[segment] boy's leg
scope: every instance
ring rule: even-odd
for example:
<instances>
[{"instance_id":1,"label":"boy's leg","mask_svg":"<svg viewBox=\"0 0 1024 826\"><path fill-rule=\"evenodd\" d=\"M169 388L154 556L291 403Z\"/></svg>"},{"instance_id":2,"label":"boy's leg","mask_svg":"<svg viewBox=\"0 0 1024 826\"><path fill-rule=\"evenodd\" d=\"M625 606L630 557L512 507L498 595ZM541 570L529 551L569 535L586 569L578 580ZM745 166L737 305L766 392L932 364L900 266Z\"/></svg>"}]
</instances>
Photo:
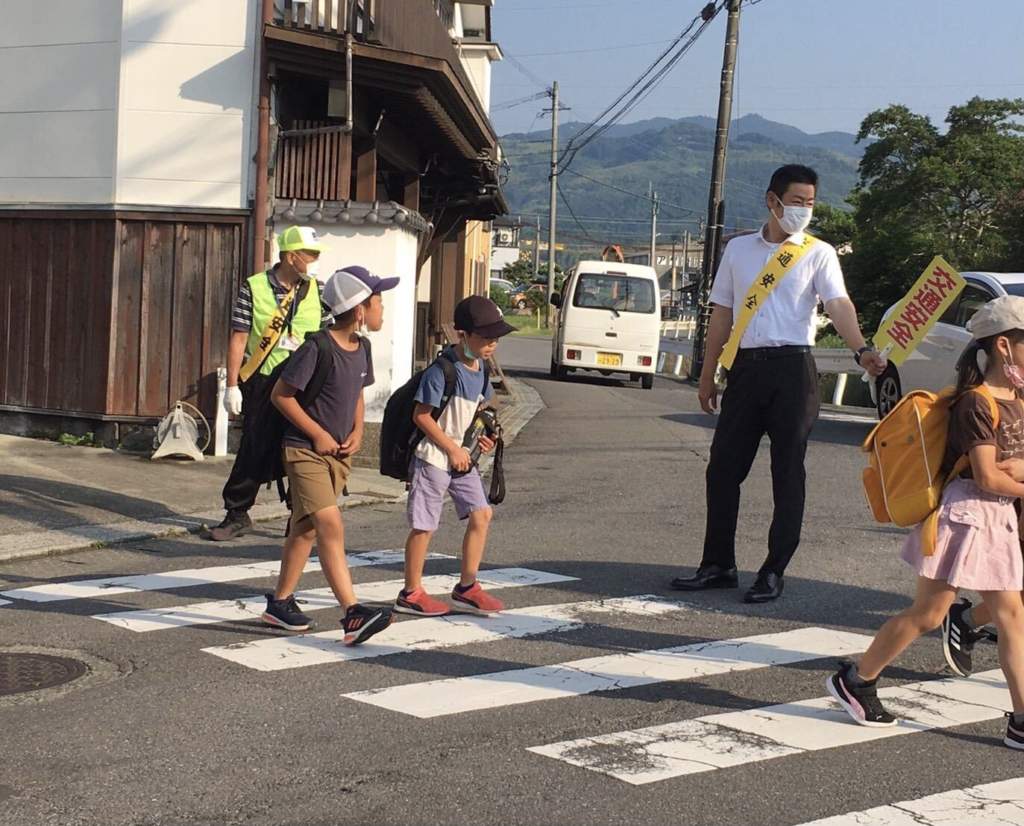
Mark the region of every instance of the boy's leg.
<instances>
[{"instance_id":1,"label":"boy's leg","mask_svg":"<svg viewBox=\"0 0 1024 826\"><path fill-rule=\"evenodd\" d=\"M344 540L344 528L340 509L336 505L319 510L311 516L315 531L318 549L318 556L326 579L340 605L346 609L357 603L345 555Z\"/></svg>"},{"instance_id":2,"label":"boy's leg","mask_svg":"<svg viewBox=\"0 0 1024 826\"><path fill-rule=\"evenodd\" d=\"M407 593L419 589L422 585L422 578L425 562L433 532L428 530L420 530L412 529L408 537L405 546L405 553L404 588Z\"/></svg>"},{"instance_id":3,"label":"boy's leg","mask_svg":"<svg viewBox=\"0 0 1024 826\"><path fill-rule=\"evenodd\" d=\"M467 529L463 538L460 584L465 587L472 585L476 580L479 569L483 556L493 514L492 508L486 507L474 511L469 514Z\"/></svg>"},{"instance_id":4,"label":"boy's leg","mask_svg":"<svg viewBox=\"0 0 1024 826\"><path fill-rule=\"evenodd\" d=\"M289 535L283 546L281 567L274 593L274 598L278 600L286 598L294 593L310 555L316 533L311 521L306 517L299 526L293 522L290 529Z\"/></svg>"},{"instance_id":5,"label":"boy's leg","mask_svg":"<svg viewBox=\"0 0 1024 826\"><path fill-rule=\"evenodd\" d=\"M450 474L446 471L423 462L418 458L414 460L410 481L410 488L407 504L407 517L411 530L405 546L405 591L410 592L421 587L423 570L431 539L439 524L442 511L444 494L449 484Z\"/></svg>"}]
</instances>

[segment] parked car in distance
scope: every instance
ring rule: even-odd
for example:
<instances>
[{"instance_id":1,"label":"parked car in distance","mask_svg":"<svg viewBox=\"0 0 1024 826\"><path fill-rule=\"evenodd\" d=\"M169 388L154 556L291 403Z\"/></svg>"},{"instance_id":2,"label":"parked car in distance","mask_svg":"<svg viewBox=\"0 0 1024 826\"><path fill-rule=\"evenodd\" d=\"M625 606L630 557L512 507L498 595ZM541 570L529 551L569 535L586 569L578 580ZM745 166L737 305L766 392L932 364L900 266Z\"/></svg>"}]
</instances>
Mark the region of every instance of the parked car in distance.
<instances>
[{"instance_id":1,"label":"parked car in distance","mask_svg":"<svg viewBox=\"0 0 1024 826\"><path fill-rule=\"evenodd\" d=\"M958 359L972 339L965 326L979 307L996 297L1007 295L1024 296L1024 273L961 272L967 284L962 292L930 330L916 350L898 368L891 363L882 375L875 380L873 394L879 418L887 414L905 393L920 389L936 392L956 383L955 367ZM891 306L885 316L893 312Z\"/></svg>"},{"instance_id":2,"label":"parked car in distance","mask_svg":"<svg viewBox=\"0 0 1024 826\"><path fill-rule=\"evenodd\" d=\"M493 277L489 279L491 288L497 288L508 294L510 294L516 289L512 282L506 279Z\"/></svg>"},{"instance_id":3,"label":"parked car in distance","mask_svg":"<svg viewBox=\"0 0 1024 826\"><path fill-rule=\"evenodd\" d=\"M512 306L520 310L527 309L530 305L532 299L534 304L544 305L547 299L546 284L525 284L515 288L510 294Z\"/></svg>"}]
</instances>

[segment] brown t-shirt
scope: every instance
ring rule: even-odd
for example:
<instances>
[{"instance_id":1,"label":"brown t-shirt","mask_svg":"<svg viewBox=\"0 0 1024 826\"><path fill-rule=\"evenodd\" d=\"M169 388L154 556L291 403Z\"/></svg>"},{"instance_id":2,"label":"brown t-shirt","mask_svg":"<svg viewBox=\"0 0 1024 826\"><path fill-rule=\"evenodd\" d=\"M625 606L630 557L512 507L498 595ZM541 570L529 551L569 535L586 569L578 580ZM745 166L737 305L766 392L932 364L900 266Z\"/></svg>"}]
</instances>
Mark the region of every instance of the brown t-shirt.
<instances>
[{"instance_id":1,"label":"brown t-shirt","mask_svg":"<svg viewBox=\"0 0 1024 826\"><path fill-rule=\"evenodd\" d=\"M967 392L956 402L951 412L950 427L944 464L944 468L952 468L959 457L965 455L974 447L991 444L997 447L996 461L1001 461L1011 458L1024 458L1024 403L1020 399L1008 400L996 399L999 412L999 426L995 427L989 402L981 393ZM969 467L961 474L961 478L973 478Z\"/></svg>"}]
</instances>

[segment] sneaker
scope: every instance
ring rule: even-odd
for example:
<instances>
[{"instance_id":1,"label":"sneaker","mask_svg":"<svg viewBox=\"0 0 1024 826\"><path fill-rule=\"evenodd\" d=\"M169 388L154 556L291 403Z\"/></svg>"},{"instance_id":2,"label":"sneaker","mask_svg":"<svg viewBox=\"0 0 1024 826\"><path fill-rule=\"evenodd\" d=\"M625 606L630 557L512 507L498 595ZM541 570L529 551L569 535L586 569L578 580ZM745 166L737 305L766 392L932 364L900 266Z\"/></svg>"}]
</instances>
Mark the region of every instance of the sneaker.
<instances>
[{"instance_id":1,"label":"sneaker","mask_svg":"<svg viewBox=\"0 0 1024 826\"><path fill-rule=\"evenodd\" d=\"M1017 718L1024 718L1024 714L1018 715L1008 712L1005 715L1007 719L1007 727L1003 742L1010 748L1018 750L1024 750L1024 721L1017 722Z\"/></svg>"},{"instance_id":2,"label":"sneaker","mask_svg":"<svg viewBox=\"0 0 1024 826\"><path fill-rule=\"evenodd\" d=\"M460 610L485 616L501 612L505 606L501 601L485 592L477 581L467 589L463 590L459 584L453 590L451 598Z\"/></svg>"},{"instance_id":3,"label":"sneaker","mask_svg":"<svg viewBox=\"0 0 1024 826\"><path fill-rule=\"evenodd\" d=\"M972 654L975 643L985 638L986 634L972 628L962 620L963 613L971 607L972 603L965 598L952 606L943 621L941 630L942 636L943 651L947 664L954 673L962 677L970 677L973 671L973 661Z\"/></svg>"},{"instance_id":4,"label":"sneaker","mask_svg":"<svg viewBox=\"0 0 1024 826\"><path fill-rule=\"evenodd\" d=\"M449 605L431 597L421 586L410 592L401 591L396 599L394 607L395 612L428 617L447 615L451 610Z\"/></svg>"},{"instance_id":5,"label":"sneaker","mask_svg":"<svg viewBox=\"0 0 1024 826\"><path fill-rule=\"evenodd\" d=\"M235 514L228 512L219 525L207 530L204 534L205 538L214 541L227 541L238 537L248 532L252 527L252 521L247 512Z\"/></svg>"},{"instance_id":6,"label":"sneaker","mask_svg":"<svg viewBox=\"0 0 1024 826\"><path fill-rule=\"evenodd\" d=\"M341 622L344 632L344 644L349 645L357 645L386 628L391 624L393 617L392 610L385 608L373 608L359 604L355 604L349 608Z\"/></svg>"},{"instance_id":7,"label":"sneaker","mask_svg":"<svg viewBox=\"0 0 1024 826\"><path fill-rule=\"evenodd\" d=\"M858 725L873 727L888 727L896 724L896 718L885 710L878 698L875 680L869 683L861 681L858 686L853 683L854 664L850 662L842 663L840 669L826 680L826 688L830 694Z\"/></svg>"},{"instance_id":8,"label":"sneaker","mask_svg":"<svg viewBox=\"0 0 1024 826\"><path fill-rule=\"evenodd\" d=\"M267 600L267 608L261 618L265 625L282 628L289 631L304 631L309 629L311 624L310 618L301 612L293 594L281 600L275 600L273 594L269 593L265 595Z\"/></svg>"}]
</instances>

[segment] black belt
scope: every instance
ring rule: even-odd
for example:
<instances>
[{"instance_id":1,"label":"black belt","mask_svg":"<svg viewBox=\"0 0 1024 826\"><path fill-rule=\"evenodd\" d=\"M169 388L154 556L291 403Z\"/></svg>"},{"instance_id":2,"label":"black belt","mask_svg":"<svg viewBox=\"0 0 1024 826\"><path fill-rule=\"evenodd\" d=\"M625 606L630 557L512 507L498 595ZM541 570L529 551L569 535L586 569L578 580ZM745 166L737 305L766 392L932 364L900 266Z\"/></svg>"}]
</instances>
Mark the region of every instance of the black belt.
<instances>
[{"instance_id":1,"label":"black belt","mask_svg":"<svg viewBox=\"0 0 1024 826\"><path fill-rule=\"evenodd\" d=\"M802 354L806 354L811 352L811 347L804 345L786 345L775 347L747 348L739 350L736 357L737 360L767 360Z\"/></svg>"}]
</instances>

